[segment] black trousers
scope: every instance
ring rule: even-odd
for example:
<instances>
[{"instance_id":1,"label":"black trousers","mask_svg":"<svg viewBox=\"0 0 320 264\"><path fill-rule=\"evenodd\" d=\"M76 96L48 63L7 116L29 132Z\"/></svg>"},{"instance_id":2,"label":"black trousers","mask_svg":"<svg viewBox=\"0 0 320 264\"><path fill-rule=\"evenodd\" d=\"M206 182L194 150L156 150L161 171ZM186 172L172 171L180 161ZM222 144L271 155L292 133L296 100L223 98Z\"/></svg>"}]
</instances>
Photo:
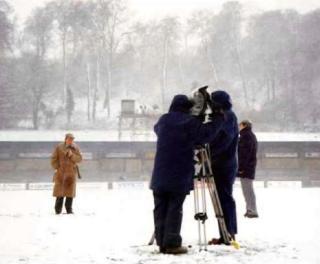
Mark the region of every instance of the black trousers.
<instances>
[{"instance_id":1,"label":"black trousers","mask_svg":"<svg viewBox=\"0 0 320 264\"><path fill-rule=\"evenodd\" d=\"M160 248L172 248L181 246L182 240L180 233L183 214L183 205L186 195L187 194L180 194L164 192L153 192L154 200L154 214L155 236L157 244Z\"/></svg>"},{"instance_id":2,"label":"black trousers","mask_svg":"<svg viewBox=\"0 0 320 264\"><path fill-rule=\"evenodd\" d=\"M55 210L57 214L60 214L62 210L63 205L64 197L57 197L56 199L55 206ZM73 198L71 197L66 197L65 204L65 208L67 212L68 213L72 213L72 208Z\"/></svg>"},{"instance_id":3,"label":"black trousers","mask_svg":"<svg viewBox=\"0 0 320 264\"><path fill-rule=\"evenodd\" d=\"M230 235L234 236L237 232L237 224L236 205L235 201L233 197L233 185L235 180L236 168L226 168L225 170L221 171L214 172L217 191L220 201L224 216L227 229ZM221 232L219 227L220 235L221 237Z\"/></svg>"}]
</instances>

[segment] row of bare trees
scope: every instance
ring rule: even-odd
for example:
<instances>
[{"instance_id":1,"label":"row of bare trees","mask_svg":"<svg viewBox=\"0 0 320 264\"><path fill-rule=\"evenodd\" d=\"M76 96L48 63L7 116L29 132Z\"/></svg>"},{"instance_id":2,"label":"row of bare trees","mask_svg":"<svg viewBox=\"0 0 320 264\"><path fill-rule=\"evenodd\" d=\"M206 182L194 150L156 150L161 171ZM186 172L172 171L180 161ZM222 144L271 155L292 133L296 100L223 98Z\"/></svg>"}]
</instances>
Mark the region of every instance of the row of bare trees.
<instances>
[{"instance_id":1,"label":"row of bare trees","mask_svg":"<svg viewBox=\"0 0 320 264\"><path fill-rule=\"evenodd\" d=\"M251 118L263 129L293 129L302 128L311 120L313 124L319 122L319 112L316 101L320 98L319 77L317 73L320 69L320 9L303 15L294 10L272 11L244 17L241 4L237 2L226 2L220 11L210 10L198 11L183 20L176 17L166 17L144 22L134 19L125 2L121 0L89 0L85 1L55 0L35 9L26 20L22 28L17 26L14 21L14 11L7 0L0 0L0 119L2 128L17 127L21 120L32 120L32 128L47 127L59 127L60 120L82 122L84 127L92 126L114 116L113 102L118 98L131 97L147 104L158 104L161 110L165 111L172 96L176 93L189 93L194 86L208 84L215 89L227 89L232 95L236 109L241 117Z\"/></svg>"}]
</instances>

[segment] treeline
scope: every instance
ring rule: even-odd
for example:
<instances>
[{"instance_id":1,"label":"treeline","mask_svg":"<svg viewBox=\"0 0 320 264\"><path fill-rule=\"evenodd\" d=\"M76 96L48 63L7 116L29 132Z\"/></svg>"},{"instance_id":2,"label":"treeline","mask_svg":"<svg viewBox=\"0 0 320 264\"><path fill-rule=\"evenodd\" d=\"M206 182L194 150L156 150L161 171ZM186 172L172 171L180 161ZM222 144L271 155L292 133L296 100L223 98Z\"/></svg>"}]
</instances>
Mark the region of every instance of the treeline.
<instances>
[{"instance_id":1,"label":"treeline","mask_svg":"<svg viewBox=\"0 0 320 264\"><path fill-rule=\"evenodd\" d=\"M198 11L183 20L176 17L167 17L146 22L136 20L124 1L114 0L101 0L75 1L65 0L53 1L35 9L20 28L15 22L14 11L7 0L0 0L0 128L15 128L28 125L35 129L66 127L67 120L70 128L98 128L105 125L119 113L115 105L120 105L119 99L132 98L143 104L157 106L165 112L173 95L177 93L189 93L195 87L208 84L215 89L225 89L231 93L236 110L241 118L250 118L262 130L288 130L317 129L320 111L317 103L320 98L320 9L302 15L294 10L276 10L243 17L242 5L237 2L226 2L219 12L212 10Z\"/></svg>"}]
</instances>

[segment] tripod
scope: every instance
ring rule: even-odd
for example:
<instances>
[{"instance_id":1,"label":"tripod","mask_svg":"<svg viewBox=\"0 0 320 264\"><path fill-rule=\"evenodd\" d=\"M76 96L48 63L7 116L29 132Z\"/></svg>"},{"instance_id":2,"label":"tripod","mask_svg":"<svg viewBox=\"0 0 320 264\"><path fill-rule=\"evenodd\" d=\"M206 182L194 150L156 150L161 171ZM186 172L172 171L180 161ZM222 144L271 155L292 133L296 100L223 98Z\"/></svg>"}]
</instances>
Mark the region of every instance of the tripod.
<instances>
[{"instance_id":1,"label":"tripod","mask_svg":"<svg viewBox=\"0 0 320 264\"><path fill-rule=\"evenodd\" d=\"M207 214L206 201L206 187L207 187L215 213L216 219L217 217L218 224L224 244L228 244L233 246L237 249L239 248L239 244L235 241L229 233L227 229L220 201L218 195L212 171L211 162L210 158L208 145L203 145L199 150L197 155L199 159L200 167L199 173L195 175L194 182L194 193L195 215L195 219L198 223L198 241L201 252L202 249L207 250L207 246L206 229L205 222L208 218Z\"/></svg>"}]
</instances>

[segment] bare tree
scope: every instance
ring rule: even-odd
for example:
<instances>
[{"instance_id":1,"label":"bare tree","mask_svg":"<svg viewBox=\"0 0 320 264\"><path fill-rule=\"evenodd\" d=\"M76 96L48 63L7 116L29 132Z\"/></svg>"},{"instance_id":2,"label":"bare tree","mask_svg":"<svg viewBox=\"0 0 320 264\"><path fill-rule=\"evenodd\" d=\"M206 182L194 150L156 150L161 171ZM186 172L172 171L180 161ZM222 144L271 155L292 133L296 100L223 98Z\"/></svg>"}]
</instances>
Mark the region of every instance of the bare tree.
<instances>
[{"instance_id":1,"label":"bare tree","mask_svg":"<svg viewBox=\"0 0 320 264\"><path fill-rule=\"evenodd\" d=\"M158 27L158 31L160 42L160 49L162 58L161 59L161 89L162 109L165 110L166 93L168 89L168 77L169 59L173 52L177 44L179 37L179 33L178 35L180 23L176 17L166 17L160 21Z\"/></svg>"},{"instance_id":2,"label":"bare tree","mask_svg":"<svg viewBox=\"0 0 320 264\"><path fill-rule=\"evenodd\" d=\"M200 42L198 45L200 46L206 60L206 64L208 64L211 71L210 78L214 83L218 83L220 79L218 75L218 71L215 64L213 56L211 53L211 49L209 48L211 36L211 32L210 28L211 26L212 20L214 16L211 12L205 11L196 11L191 17L188 21L188 34L197 38Z\"/></svg>"},{"instance_id":3,"label":"bare tree","mask_svg":"<svg viewBox=\"0 0 320 264\"><path fill-rule=\"evenodd\" d=\"M30 76L28 81L28 85L32 92L32 107L33 125L34 129L39 129L39 114L41 107L45 91L47 87L48 79L48 70L46 61L46 57L51 38L52 18L50 14L47 9L38 8L32 14L27 21L25 31L26 50L29 55L28 63L30 63Z\"/></svg>"},{"instance_id":4,"label":"bare tree","mask_svg":"<svg viewBox=\"0 0 320 264\"><path fill-rule=\"evenodd\" d=\"M110 105L111 91L113 84L113 74L115 57L120 45L122 40L123 30L121 27L124 23L125 19L124 15L126 11L126 8L123 1L111 0L95 0L96 6L95 12L93 16L93 22L95 26L98 36L97 40L101 48L101 54L98 55L104 59L104 62L101 66L102 61L98 61L99 67L100 70L102 65L106 68L107 78L105 89L105 96L103 106L105 108L107 108L107 114L109 118L111 110Z\"/></svg>"},{"instance_id":5,"label":"bare tree","mask_svg":"<svg viewBox=\"0 0 320 264\"><path fill-rule=\"evenodd\" d=\"M11 48L11 43L10 45L11 40L11 36L13 31L13 25L12 21L10 21L9 15L12 11L12 9L8 2L4 0L0 0L0 61L4 54L5 50L10 50Z\"/></svg>"}]
</instances>

